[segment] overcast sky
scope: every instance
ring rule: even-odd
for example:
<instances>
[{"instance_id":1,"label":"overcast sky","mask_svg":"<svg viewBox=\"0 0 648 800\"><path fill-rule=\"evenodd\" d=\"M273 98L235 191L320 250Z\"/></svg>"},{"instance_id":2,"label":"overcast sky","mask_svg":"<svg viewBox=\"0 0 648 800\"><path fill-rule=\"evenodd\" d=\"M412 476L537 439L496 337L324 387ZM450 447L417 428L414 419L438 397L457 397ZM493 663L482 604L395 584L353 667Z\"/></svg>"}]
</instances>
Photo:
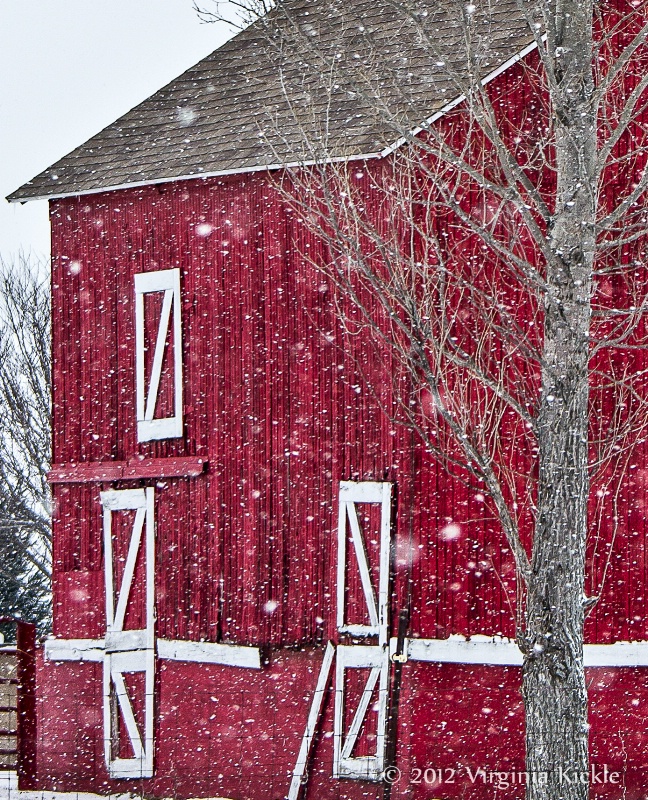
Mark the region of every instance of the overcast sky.
<instances>
[{"instance_id":1,"label":"overcast sky","mask_svg":"<svg viewBox=\"0 0 648 800\"><path fill-rule=\"evenodd\" d=\"M49 254L49 227L45 200L22 205L6 203L5 196L83 142L219 46L233 32L227 26L201 23L193 10L191 0L0 0L0 257L12 259L21 248L41 256Z\"/></svg>"}]
</instances>

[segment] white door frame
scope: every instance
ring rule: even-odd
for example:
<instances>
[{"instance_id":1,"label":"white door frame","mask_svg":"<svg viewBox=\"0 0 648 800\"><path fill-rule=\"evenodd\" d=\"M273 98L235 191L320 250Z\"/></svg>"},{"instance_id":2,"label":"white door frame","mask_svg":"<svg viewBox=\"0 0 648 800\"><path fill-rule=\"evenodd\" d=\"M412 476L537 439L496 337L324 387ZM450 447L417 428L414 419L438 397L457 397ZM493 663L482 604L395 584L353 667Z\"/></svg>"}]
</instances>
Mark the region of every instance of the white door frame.
<instances>
[{"instance_id":1,"label":"white door frame","mask_svg":"<svg viewBox=\"0 0 648 800\"><path fill-rule=\"evenodd\" d=\"M183 433L182 339L180 280L180 270L176 268L136 274L134 278L135 284L135 306L136 404L138 442L180 437ZM169 328L172 323L173 335L173 356L174 412L172 417L160 418L155 416L164 355ZM155 339L151 371L147 381L145 373L145 363L146 329L144 296L151 293L163 293L163 301L157 333Z\"/></svg>"},{"instance_id":2,"label":"white door frame","mask_svg":"<svg viewBox=\"0 0 648 800\"><path fill-rule=\"evenodd\" d=\"M106 632L103 662L103 694L104 750L106 764L111 778L145 778L153 776L154 734L155 647L155 541L154 488L103 491L102 493L106 599ZM120 586L116 586L112 534L112 514L127 510L136 510L135 518ZM140 630L124 630L124 622L134 578L137 560L143 546L145 559L145 628ZM126 673L144 673L144 731L137 724L124 679ZM134 754L132 758L119 758L116 753L120 713Z\"/></svg>"},{"instance_id":3,"label":"white door frame","mask_svg":"<svg viewBox=\"0 0 648 800\"><path fill-rule=\"evenodd\" d=\"M340 633L364 639L377 636L377 644L338 645L336 656L336 671L333 776L339 778L380 781L383 773L387 725L390 666L389 645L389 600L391 553L391 513L393 484L386 482L360 482L342 481L339 490L337 594L337 628ZM378 588L373 585L363 534L357 511L357 504L379 505L381 510ZM349 620L346 600L348 560L353 557L357 562L370 624ZM360 734L376 690L378 686L376 753L369 756L353 757L352 753ZM366 684L356 708L351 710L345 687L346 672L351 669L368 670ZM344 728L348 710L353 714L349 729ZM349 537L353 546L347 546Z\"/></svg>"}]
</instances>

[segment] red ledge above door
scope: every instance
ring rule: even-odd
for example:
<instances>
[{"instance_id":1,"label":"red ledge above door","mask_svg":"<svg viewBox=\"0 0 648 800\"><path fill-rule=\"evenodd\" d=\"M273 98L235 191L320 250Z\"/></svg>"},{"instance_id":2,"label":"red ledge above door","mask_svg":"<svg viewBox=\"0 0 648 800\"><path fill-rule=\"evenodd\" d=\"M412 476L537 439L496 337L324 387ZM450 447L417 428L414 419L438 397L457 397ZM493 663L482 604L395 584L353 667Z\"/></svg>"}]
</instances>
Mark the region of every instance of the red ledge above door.
<instances>
[{"instance_id":1,"label":"red ledge above door","mask_svg":"<svg viewBox=\"0 0 648 800\"><path fill-rule=\"evenodd\" d=\"M183 477L195 477L203 473L208 462L205 458L193 457L180 457L178 458L131 459L127 461L85 462L53 465L48 474L48 480L51 484L72 483L82 483L125 480Z\"/></svg>"}]
</instances>

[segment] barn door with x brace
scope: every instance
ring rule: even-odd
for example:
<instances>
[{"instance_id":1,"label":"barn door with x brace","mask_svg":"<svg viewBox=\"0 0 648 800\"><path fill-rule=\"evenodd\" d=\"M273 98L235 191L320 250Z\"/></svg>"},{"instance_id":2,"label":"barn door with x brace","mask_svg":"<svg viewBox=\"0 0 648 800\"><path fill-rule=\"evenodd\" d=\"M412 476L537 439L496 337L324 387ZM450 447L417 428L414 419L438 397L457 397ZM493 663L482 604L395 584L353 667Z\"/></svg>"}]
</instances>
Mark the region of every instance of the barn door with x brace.
<instances>
[{"instance_id":1,"label":"barn door with x brace","mask_svg":"<svg viewBox=\"0 0 648 800\"><path fill-rule=\"evenodd\" d=\"M104 747L106 763L110 776L116 778L147 778L153 775L155 652L154 576L155 550L154 488L102 492L106 603L106 628L103 686Z\"/></svg>"},{"instance_id":2,"label":"barn door with x brace","mask_svg":"<svg viewBox=\"0 0 648 800\"><path fill-rule=\"evenodd\" d=\"M334 732L334 777L381 781L384 765L389 683L389 604L392 484L380 482L341 482L339 498L337 599L337 625L339 632L364 640L360 644L340 645L337 649Z\"/></svg>"},{"instance_id":3,"label":"barn door with x brace","mask_svg":"<svg viewBox=\"0 0 648 800\"><path fill-rule=\"evenodd\" d=\"M136 397L137 431L139 442L179 437L183 436L182 358L181 302L180 293L180 270L176 268L135 274L135 303Z\"/></svg>"}]
</instances>

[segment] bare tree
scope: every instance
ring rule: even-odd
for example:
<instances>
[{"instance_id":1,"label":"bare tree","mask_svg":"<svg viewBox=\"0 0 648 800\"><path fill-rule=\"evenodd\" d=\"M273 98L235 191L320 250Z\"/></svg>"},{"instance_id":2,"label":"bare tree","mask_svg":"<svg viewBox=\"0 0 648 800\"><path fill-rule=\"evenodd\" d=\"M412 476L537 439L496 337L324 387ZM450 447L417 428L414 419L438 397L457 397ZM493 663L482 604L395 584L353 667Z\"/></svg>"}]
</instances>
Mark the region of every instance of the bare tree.
<instances>
[{"instance_id":1,"label":"bare tree","mask_svg":"<svg viewBox=\"0 0 648 800\"><path fill-rule=\"evenodd\" d=\"M241 30L266 15L274 8L275 4L274 0L211 0L211 5L200 4L194 0L193 4L194 8L201 20L205 22L223 22L237 29Z\"/></svg>"},{"instance_id":2,"label":"bare tree","mask_svg":"<svg viewBox=\"0 0 648 800\"><path fill-rule=\"evenodd\" d=\"M325 4L328 30L337 34L324 41L300 3L284 2L261 20L285 87L285 102L303 135L289 162L302 164L277 175L276 182L287 203L328 248L329 259L313 261L337 287L337 314L350 336L361 335L399 366L394 387L396 406L385 410L418 432L424 445L454 474L487 493L515 562L518 576L517 639L522 651L527 770L532 777L526 792L530 800L588 797L588 781L565 783L561 773L588 773L588 713L583 658L583 620L602 592L613 543L605 538L602 525L633 449L646 433L646 379L640 357L646 346L646 232L648 59L646 3L539 0L518 0L510 5L418 0L383 0L370 6L330 0ZM353 139L331 125L331 107L351 96L362 122L399 146L385 149L379 165L366 169L353 158ZM514 69L524 101L510 102L486 76L505 61L501 25L529 43ZM285 153L281 122L268 120L266 138ZM444 88L447 105L429 108L429 84ZM399 22L388 34L370 20L379 12Z\"/></svg>"},{"instance_id":3,"label":"bare tree","mask_svg":"<svg viewBox=\"0 0 648 800\"><path fill-rule=\"evenodd\" d=\"M38 625L41 631L47 630L50 624L51 528L50 490L47 481L51 448L50 411L51 362L50 357L50 309L48 269L42 264L21 255L15 263L0 262L0 614L19 616Z\"/></svg>"}]
</instances>

